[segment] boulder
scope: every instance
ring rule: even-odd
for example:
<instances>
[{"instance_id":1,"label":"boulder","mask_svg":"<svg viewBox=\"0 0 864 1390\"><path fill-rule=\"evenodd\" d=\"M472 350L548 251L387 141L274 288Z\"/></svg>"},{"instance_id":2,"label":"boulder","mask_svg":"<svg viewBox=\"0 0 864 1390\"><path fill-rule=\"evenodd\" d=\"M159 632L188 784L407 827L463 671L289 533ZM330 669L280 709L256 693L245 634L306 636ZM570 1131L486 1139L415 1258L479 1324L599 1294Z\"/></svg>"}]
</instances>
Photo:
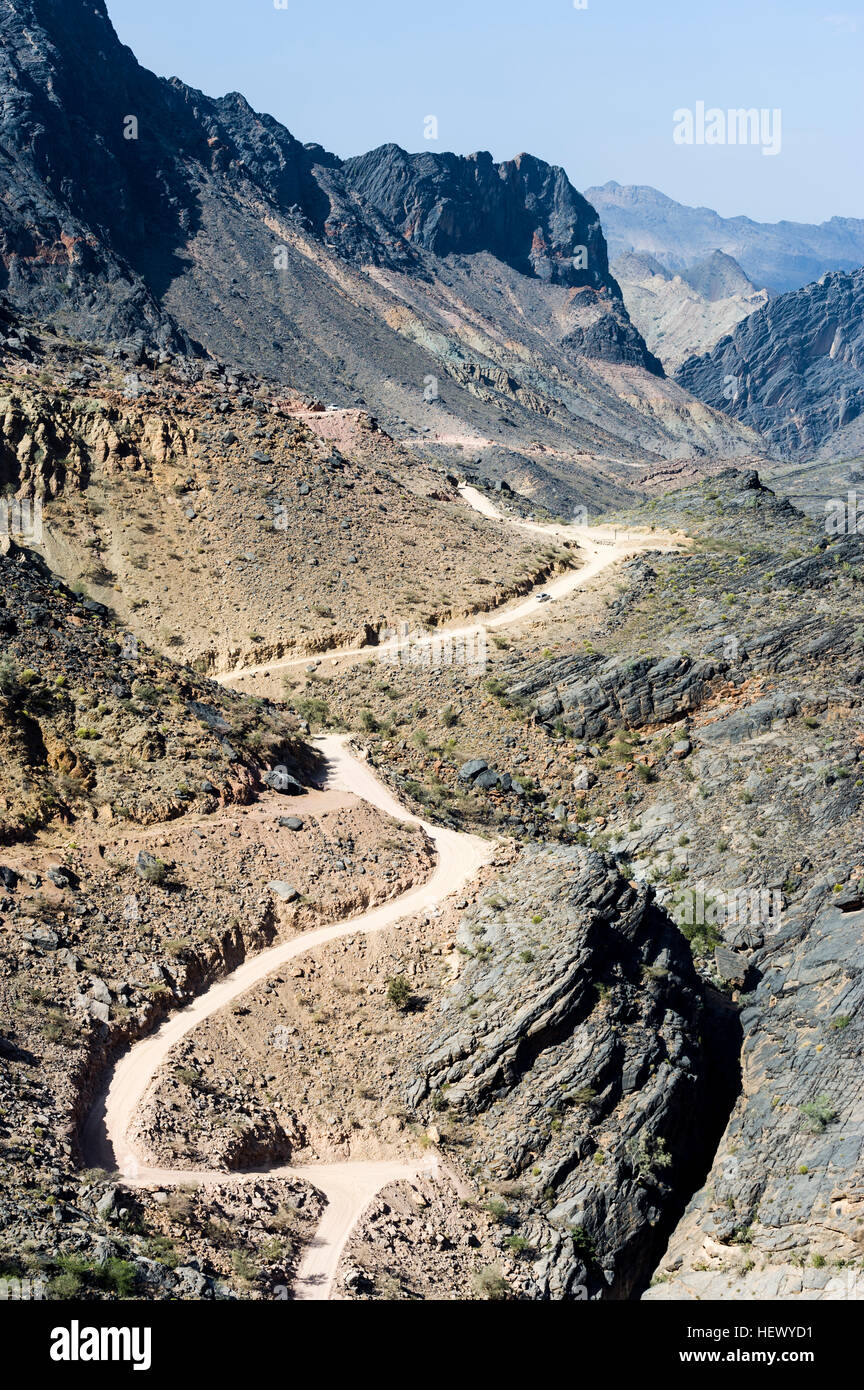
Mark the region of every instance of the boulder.
<instances>
[{"instance_id":1,"label":"boulder","mask_svg":"<svg viewBox=\"0 0 864 1390\"><path fill-rule=\"evenodd\" d=\"M290 885L280 881L272 881L267 884L268 889L282 901L288 903L296 901L299 897L297 890Z\"/></svg>"},{"instance_id":2,"label":"boulder","mask_svg":"<svg viewBox=\"0 0 864 1390\"><path fill-rule=\"evenodd\" d=\"M470 782L482 772L488 768L488 763L485 759L479 758L475 758L464 763L458 772L458 776L461 781Z\"/></svg>"}]
</instances>

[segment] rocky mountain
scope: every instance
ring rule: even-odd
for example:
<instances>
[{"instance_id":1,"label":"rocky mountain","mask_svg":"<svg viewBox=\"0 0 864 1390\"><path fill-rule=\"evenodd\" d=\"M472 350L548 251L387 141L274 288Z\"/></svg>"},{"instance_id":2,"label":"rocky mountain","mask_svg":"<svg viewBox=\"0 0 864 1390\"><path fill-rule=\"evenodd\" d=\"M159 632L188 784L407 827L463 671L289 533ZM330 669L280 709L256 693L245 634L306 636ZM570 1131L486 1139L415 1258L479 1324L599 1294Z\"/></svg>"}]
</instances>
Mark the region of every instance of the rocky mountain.
<instances>
[{"instance_id":1,"label":"rocky mountain","mask_svg":"<svg viewBox=\"0 0 864 1390\"><path fill-rule=\"evenodd\" d=\"M832 273L798 291L777 297L739 325L708 353L683 363L676 378L707 403L722 403L731 415L754 426L786 455L805 455L827 450L852 456L860 451L860 419L864 405L864 269L850 274Z\"/></svg>"},{"instance_id":2,"label":"rocky mountain","mask_svg":"<svg viewBox=\"0 0 864 1390\"><path fill-rule=\"evenodd\" d=\"M689 357L709 351L741 321L766 303L769 297L767 292L753 285L736 261L722 252L714 252L675 275L651 255L628 252L617 258L612 268L621 288L631 321L637 325L651 349L671 372Z\"/></svg>"},{"instance_id":3,"label":"rocky mountain","mask_svg":"<svg viewBox=\"0 0 864 1390\"><path fill-rule=\"evenodd\" d=\"M533 1299L626 1298L643 1287L678 1213L675 1192L699 1180L732 1097L718 1072L704 990L678 932L644 890L635 889L591 850L534 846L496 880L496 892L464 916L456 936L457 948L470 953L463 970L424 1021L409 1057L408 1101L413 1111L446 1096L446 1115L462 1134L471 1133L472 1159L484 1178L508 1192L510 1215L537 1256L519 1292ZM481 1000L467 1032L463 1020L468 999ZM542 930L530 925L531 909L543 904Z\"/></svg>"},{"instance_id":4,"label":"rocky mountain","mask_svg":"<svg viewBox=\"0 0 864 1390\"><path fill-rule=\"evenodd\" d=\"M630 251L649 254L668 269L682 274L688 265L718 250L735 259L752 282L776 295L799 288L830 270L852 271L864 262L864 219L837 217L818 225L782 221L765 225L746 217L725 218L708 208L694 208L679 203L650 186L621 185L613 181L587 189L585 195L599 212L612 259Z\"/></svg>"},{"instance_id":5,"label":"rocky mountain","mask_svg":"<svg viewBox=\"0 0 864 1390\"><path fill-rule=\"evenodd\" d=\"M318 146L303 146L272 117L256 114L237 92L217 99L145 71L115 37L103 1L13 0L0 16L0 84L4 197L0 206L0 284L17 310L52 320L72 337L107 343L130 357L207 354L317 398L370 409L397 437L414 439L430 457L457 462L480 456L487 472L566 506L586 490L612 499L628 478L628 467L661 458L754 453L757 439L700 407L664 375L629 318L609 266L597 215L562 173L527 155L497 166L489 156L409 155L391 145L344 163Z\"/></svg>"},{"instance_id":6,"label":"rocky mountain","mask_svg":"<svg viewBox=\"0 0 864 1390\"><path fill-rule=\"evenodd\" d=\"M466 158L450 154L409 154L392 144L341 164L347 186L380 211L410 242L440 256L486 251L514 269L543 280L576 288L591 285L615 293L609 274L605 243L594 208L571 186L565 172L527 154L497 165L486 151ZM584 268L578 266L580 246L583 250Z\"/></svg>"},{"instance_id":7,"label":"rocky mountain","mask_svg":"<svg viewBox=\"0 0 864 1390\"><path fill-rule=\"evenodd\" d=\"M682 279L695 291L708 301L715 303L735 295L746 295L758 292L757 288L734 259L720 251L716 251L682 271Z\"/></svg>"},{"instance_id":8,"label":"rocky mountain","mask_svg":"<svg viewBox=\"0 0 864 1390\"><path fill-rule=\"evenodd\" d=\"M836 534L786 490L854 486L864 474L848 455L862 431L862 270L837 271L772 298L747 262L683 229L681 265L668 247L609 255L596 210L562 172L534 158L412 154L390 144L348 161L306 144L233 93L217 100L144 71L114 36L103 0L8 0L0 12L0 1120L0 1295L54 1301L660 1301L862 1297L861 929L864 924L864 537L854 525ZM825 242L782 244L754 224L749 246L791 273ZM663 370L694 346L674 381Z\"/></svg>"}]
</instances>

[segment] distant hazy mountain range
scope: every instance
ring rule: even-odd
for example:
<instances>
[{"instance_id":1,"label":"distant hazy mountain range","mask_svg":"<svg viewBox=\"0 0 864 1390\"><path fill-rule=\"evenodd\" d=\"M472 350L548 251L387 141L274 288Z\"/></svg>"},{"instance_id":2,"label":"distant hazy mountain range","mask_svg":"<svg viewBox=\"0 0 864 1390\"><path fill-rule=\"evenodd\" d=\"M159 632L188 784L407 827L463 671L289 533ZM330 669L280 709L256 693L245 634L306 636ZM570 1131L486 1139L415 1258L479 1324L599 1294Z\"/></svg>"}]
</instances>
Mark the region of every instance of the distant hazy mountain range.
<instances>
[{"instance_id":1,"label":"distant hazy mountain range","mask_svg":"<svg viewBox=\"0 0 864 1390\"><path fill-rule=\"evenodd\" d=\"M746 217L724 218L709 208L684 206L650 186L624 186L612 181L602 186L586 189L585 196L599 212L612 260L630 251L649 254L666 269L679 273L717 249L734 258L755 286L764 287L774 294L797 289L831 270L853 271L864 263L864 219L835 217L819 225L792 222L760 223Z\"/></svg>"},{"instance_id":2,"label":"distant hazy mountain range","mask_svg":"<svg viewBox=\"0 0 864 1390\"><path fill-rule=\"evenodd\" d=\"M769 298L768 292L755 286L734 259L722 251L716 251L679 273L672 272L647 253L626 252L612 263L611 269L621 288L630 318L642 334L649 348L669 370L677 369L688 357L709 351L742 320L765 304Z\"/></svg>"}]
</instances>

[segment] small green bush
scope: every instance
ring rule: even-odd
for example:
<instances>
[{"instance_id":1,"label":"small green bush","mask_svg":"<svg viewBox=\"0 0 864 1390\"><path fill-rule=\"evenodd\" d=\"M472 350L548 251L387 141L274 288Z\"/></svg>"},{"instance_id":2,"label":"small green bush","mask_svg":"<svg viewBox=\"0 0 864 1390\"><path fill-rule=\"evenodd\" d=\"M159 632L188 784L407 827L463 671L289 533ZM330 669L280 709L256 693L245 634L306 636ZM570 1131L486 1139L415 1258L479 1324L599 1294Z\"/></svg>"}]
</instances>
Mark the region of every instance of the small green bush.
<instances>
[{"instance_id":1,"label":"small green bush","mask_svg":"<svg viewBox=\"0 0 864 1390\"><path fill-rule=\"evenodd\" d=\"M412 998L412 991L410 983L404 975L399 975L391 978L387 981L387 1000L400 1012L406 1011Z\"/></svg>"},{"instance_id":2,"label":"small green bush","mask_svg":"<svg viewBox=\"0 0 864 1390\"><path fill-rule=\"evenodd\" d=\"M838 1113L829 1096L825 1093L821 1093L814 1100L799 1107L800 1112L806 1122L805 1127L811 1133L821 1134L829 1124L833 1123L837 1118Z\"/></svg>"},{"instance_id":3,"label":"small green bush","mask_svg":"<svg viewBox=\"0 0 864 1390\"><path fill-rule=\"evenodd\" d=\"M479 1298L492 1301L502 1301L507 1299L510 1293L510 1287L499 1266L487 1266L477 1271L473 1277L472 1284L474 1291Z\"/></svg>"}]
</instances>

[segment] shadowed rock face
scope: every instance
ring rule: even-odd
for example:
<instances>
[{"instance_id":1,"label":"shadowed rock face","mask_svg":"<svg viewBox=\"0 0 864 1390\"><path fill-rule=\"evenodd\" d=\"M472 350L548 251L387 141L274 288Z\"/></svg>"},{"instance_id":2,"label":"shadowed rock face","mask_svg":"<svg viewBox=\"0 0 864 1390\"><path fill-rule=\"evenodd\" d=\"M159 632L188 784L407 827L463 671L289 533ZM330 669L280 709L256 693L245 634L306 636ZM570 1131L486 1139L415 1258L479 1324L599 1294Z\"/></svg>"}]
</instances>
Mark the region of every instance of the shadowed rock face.
<instances>
[{"instance_id":1,"label":"shadowed rock face","mask_svg":"<svg viewBox=\"0 0 864 1390\"><path fill-rule=\"evenodd\" d=\"M705 1185L689 1205L658 1271L657 1282L644 1297L651 1299L861 1299L864 1288L861 1267L864 1196L860 1146L864 1109L860 1023L864 978L857 963L864 920L864 897L859 884L838 894L823 880L786 919L782 932L753 958L759 981L741 1013L743 1089Z\"/></svg>"},{"instance_id":2,"label":"shadowed rock face","mask_svg":"<svg viewBox=\"0 0 864 1390\"><path fill-rule=\"evenodd\" d=\"M437 1095L471 1128L470 1157L478 1175L493 1183L513 1182L522 1235L534 1251L532 1298L626 1298L644 1283L678 1212L675 1194L691 1189L707 1165L732 1097L717 1081L703 1008L704 992L682 936L644 888L636 890L601 856L581 848L532 847L496 884L497 893L464 915L456 941L462 957L458 977L425 1023L414 1079L406 1088L408 1103L415 1108Z\"/></svg>"},{"instance_id":3,"label":"shadowed rock face","mask_svg":"<svg viewBox=\"0 0 864 1390\"><path fill-rule=\"evenodd\" d=\"M724 408L734 417L759 429L764 436L787 452L813 452L862 415L864 408L864 268L851 274L833 273L804 288L774 300L742 322L707 355L691 358L680 367L675 379L705 402Z\"/></svg>"},{"instance_id":4,"label":"shadowed rock face","mask_svg":"<svg viewBox=\"0 0 864 1390\"><path fill-rule=\"evenodd\" d=\"M343 168L348 184L386 215L405 237L437 255L468 254L486 250L518 271L569 286L589 285L613 291L604 239L595 210L571 185L564 171L526 154L496 165L487 151L467 156L429 153L409 154L392 143L344 163ZM573 263L581 247L586 253L584 270Z\"/></svg>"}]
</instances>

